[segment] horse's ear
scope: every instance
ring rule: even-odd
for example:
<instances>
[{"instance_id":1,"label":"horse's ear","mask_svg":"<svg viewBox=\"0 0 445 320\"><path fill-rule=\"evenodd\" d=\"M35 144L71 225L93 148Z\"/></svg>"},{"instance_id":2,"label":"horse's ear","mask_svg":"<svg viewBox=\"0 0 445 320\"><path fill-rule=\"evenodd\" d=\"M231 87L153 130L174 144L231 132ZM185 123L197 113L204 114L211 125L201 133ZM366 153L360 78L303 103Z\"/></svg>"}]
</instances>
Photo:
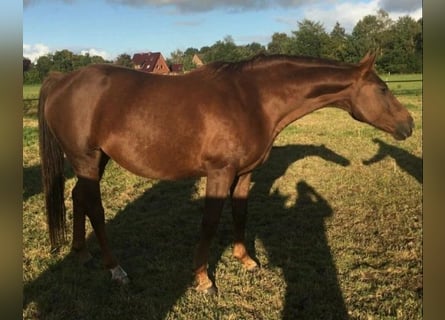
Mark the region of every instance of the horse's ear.
<instances>
[{"instance_id":1,"label":"horse's ear","mask_svg":"<svg viewBox=\"0 0 445 320\"><path fill-rule=\"evenodd\" d=\"M376 53L374 52L369 52L368 50L368 52L365 56L360 62L360 65L362 72L365 72L373 69L376 59Z\"/></svg>"}]
</instances>

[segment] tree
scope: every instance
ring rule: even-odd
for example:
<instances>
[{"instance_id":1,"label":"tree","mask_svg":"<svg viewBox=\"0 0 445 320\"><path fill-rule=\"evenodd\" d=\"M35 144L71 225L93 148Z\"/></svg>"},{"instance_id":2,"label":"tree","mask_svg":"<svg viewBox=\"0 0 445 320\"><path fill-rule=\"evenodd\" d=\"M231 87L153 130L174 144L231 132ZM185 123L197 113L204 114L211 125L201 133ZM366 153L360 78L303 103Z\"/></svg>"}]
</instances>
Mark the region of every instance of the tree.
<instances>
[{"instance_id":1,"label":"tree","mask_svg":"<svg viewBox=\"0 0 445 320\"><path fill-rule=\"evenodd\" d=\"M28 84L32 84L39 83L40 79L39 74L37 69L32 63L30 59L24 57L23 60L23 83Z\"/></svg>"},{"instance_id":2,"label":"tree","mask_svg":"<svg viewBox=\"0 0 445 320\"><path fill-rule=\"evenodd\" d=\"M222 61L233 62L238 61L243 58L240 52L232 37L230 35L225 37L223 41L219 40L213 45L208 49L204 55L205 62Z\"/></svg>"},{"instance_id":3,"label":"tree","mask_svg":"<svg viewBox=\"0 0 445 320\"><path fill-rule=\"evenodd\" d=\"M329 37L326 32L324 27L320 22L316 22L306 19L305 18L302 22L298 22L299 28L298 30L292 32L295 38L291 43L291 53L294 54L310 56L315 57L321 57L327 55L327 45L329 41Z\"/></svg>"},{"instance_id":4,"label":"tree","mask_svg":"<svg viewBox=\"0 0 445 320\"><path fill-rule=\"evenodd\" d=\"M23 57L23 72L26 72L32 67L32 63L30 59Z\"/></svg>"},{"instance_id":5,"label":"tree","mask_svg":"<svg viewBox=\"0 0 445 320\"><path fill-rule=\"evenodd\" d=\"M383 48L383 54L380 63L382 69L389 72L398 73L419 72L421 69L420 61L418 53L418 42L419 34L421 34L421 26L412 18L408 16L402 16L390 27L390 37L386 39L386 42Z\"/></svg>"},{"instance_id":6,"label":"tree","mask_svg":"<svg viewBox=\"0 0 445 320\"><path fill-rule=\"evenodd\" d=\"M91 64L91 58L88 52L83 55L74 55L73 53L72 60L72 64L73 70L75 70L88 65Z\"/></svg>"},{"instance_id":7,"label":"tree","mask_svg":"<svg viewBox=\"0 0 445 320\"><path fill-rule=\"evenodd\" d=\"M49 55L39 57L37 61L36 67L38 72L40 81L44 81L42 80L48 75L49 71L53 69L53 65L52 56L51 54L47 54Z\"/></svg>"},{"instance_id":8,"label":"tree","mask_svg":"<svg viewBox=\"0 0 445 320\"><path fill-rule=\"evenodd\" d=\"M344 28L337 22L334 27L329 36L329 39L327 47L327 56L331 58L343 61L346 61L348 57L347 44L348 46L348 36Z\"/></svg>"},{"instance_id":9,"label":"tree","mask_svg":"<svg viewBox=\"0 0 445 320\"><path fill-rule=\"evenodd\" d=\"M53 56L53 64L54 70L56 70L62 72L70 72L74 70L73 61L73 53L70 51L65 49L60 51L56 51Z\"/></svg>"},{"instance_id":10,"label":"tree","mask_svg":"<svg viewBox=\"0 0 445 320\"><path fill-rule=\"evenodd\" d=\"M418 72L422 72L423 64L423 18L421 18L417 21L418 27L418 32L415 36L416 58L417 56L418 66L418 70L415 71Z\"/></svg>"},{"instance_id":11,"label":"tree","mask_svg":"<svg viewBox=\"0 0 445 320\"><path fill-rule=\"evenodd\" d=\"M184 55L188 56L192 56L193 57L194 55L199 53L199 50L195 48L191 47L188 48L184 51Z\"/></svg>"},{"instance_id":12,"label":"tree","mask_svg":"<svg viewBox=\"0 0 445 320\"><path fill-rule=\"evenodd\" d=\"M121 53L123 54L118 55L115 61L114 62L115 64L133 69L134 67L134 63L133 65L132 59L130 55L126 53Z\"/></svg>"},{"instance_id":13,"label":"tree","mask_svg":"<svg viewBox=\"0 0 445 320\"><path fill-rule=\"evenodd\" d=\"M356 60L360 60L368 51L375 51L379 58L382 54L383 46L390 35L389 31L392 21L389 17L388 13L383 10L379 10L377 15L367 15L357 23L353 29L348 45L350 53Z\"/></svg>"},{"instance_id":14,"label":"tree","mask_svg":"<svg viewBox=\"0 0 445 320\"><path fill-rule=\"evenodd\" d=\"M91 64L96 64L111 63L107 61L101 56L96 55L91 57Z\"/></svg>"},{"instance_id":15,"label":"tree","mask_svg":"<svg viewBox=\"0 0 445 320\"><path fill-rule=\"evenodd\" d=\"M291 40L286 33L277 33L277 32L272 35L272 41L267 45L267 49L270 54L289 54L290 52L290 44Z\"/></svg>"},{"instance_id":16,"label":"tree","mask_svg":"<svg viewBox=\"0 0 445 320\"><path fill-rule=\"evenodd\" d=\"M185 55L185 54L182 50L178 49L174 51L170 54L170 59L168 59L168 63L171 64L183 64L184 59Z\"/></svg>"},{"instance_id":17,"label":"tree","mask_svg":"<svg viewBox=\"0 0 445 320\"><path fill-rule=\"evenodd\" d=\"M266 51L266 48L262 45L261 44L256 42L252 42L252 43L245 45L244 47L246 54L244 57L245 58L257 55Z\"/></svg>"},{"instance_id":18,"label":"tree","mask_svg":"<svg viewBox=\"0 0 445 320\"><path fill-rule=\"evenodd\" d=\"M196 68L197 67L196 65L193 61L193 57L194 57L196 53L197 56L200 52L201 51L197 49L192 47L188 47L184 52L182 63L183 67L183 71L190 71Z\"/></svg>"}]
</instances>

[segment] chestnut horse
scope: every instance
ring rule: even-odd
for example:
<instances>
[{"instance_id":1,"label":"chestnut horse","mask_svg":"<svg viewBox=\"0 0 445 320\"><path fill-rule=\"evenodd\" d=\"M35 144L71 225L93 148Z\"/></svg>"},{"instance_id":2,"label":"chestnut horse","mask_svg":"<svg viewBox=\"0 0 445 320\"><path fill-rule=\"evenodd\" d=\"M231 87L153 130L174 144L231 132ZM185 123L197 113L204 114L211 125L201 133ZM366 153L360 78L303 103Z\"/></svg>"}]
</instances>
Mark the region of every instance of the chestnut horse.
<instances>
[{"instance_id":1,"label":"chestnut horse","mask_svg":"<svg viewBox=\"0 0 445 320\"><path fill-rule=\"evenodd\" d=\"M215 234L225 199L230 196L232 200L234 235L233 255L250 271L258 265L248 254L245 244L245 229L251 172L267 159L275 138L290 123L322 107L335 106L347 111L355 119L369 124L388 133L401 140L411 136L414 125L412 118L374 71L375 55L367 54L358 65L322 59L279 55L269 56L260 55L250 60L234 63L212 63L187 74L176 76L155 75L110 65L92 65L67 74L53 73L44 81L40 94L39 113L40 147L42 171L51 246L58 247L65 238L64 178L63 173L64 154L71 165L78 179L72 191L73 209L73 231L72 248L84 263L91 257L86 247L85 234L85 222L88 215L101 248L104 266L111 271L112 279L125 284L129 279L110 249L105 231L104 212L101 201L100 181L109 158L134 174L149 178L173 180L191 177L207 177L205 204L200 236L194 259L194 272L197 291L215 292L215 286L208 276L207 267L210 243Z\"/></svg>"}]
</instances>

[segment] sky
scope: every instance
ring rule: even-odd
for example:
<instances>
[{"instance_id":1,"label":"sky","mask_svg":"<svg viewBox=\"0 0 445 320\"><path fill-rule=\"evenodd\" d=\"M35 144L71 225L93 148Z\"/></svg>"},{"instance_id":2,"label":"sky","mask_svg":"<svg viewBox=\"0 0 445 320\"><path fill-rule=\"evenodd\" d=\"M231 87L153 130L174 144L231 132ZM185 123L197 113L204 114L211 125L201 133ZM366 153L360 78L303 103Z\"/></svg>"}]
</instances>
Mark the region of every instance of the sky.
<instances>
[{"instance_id":1,"label":"sky","mask_svg":"<svg viewBox=\"0 0 445 320\"><path fill-rule=\"evenodd\" d=\"M289 33L298 29L298 22L307 19L321 23L329 33L337 21L349 34L355 24L366 15L375 15L380 8L385 10L394 21L401 16L409 15L417 20L422 16L422 0L240 0L59 0L23 0L23 56L35 61L40 56L60 50L67 49L77 54L99 55L108 60L113 60L119 55L125 53L132 55L139 52L161 52L167 59L174 50L185 50L191 47L198 49L204 46L209 46L222 39L230 35L238 46L256 42L267 46L275 32Z\"/></svg>"}]
</instances>

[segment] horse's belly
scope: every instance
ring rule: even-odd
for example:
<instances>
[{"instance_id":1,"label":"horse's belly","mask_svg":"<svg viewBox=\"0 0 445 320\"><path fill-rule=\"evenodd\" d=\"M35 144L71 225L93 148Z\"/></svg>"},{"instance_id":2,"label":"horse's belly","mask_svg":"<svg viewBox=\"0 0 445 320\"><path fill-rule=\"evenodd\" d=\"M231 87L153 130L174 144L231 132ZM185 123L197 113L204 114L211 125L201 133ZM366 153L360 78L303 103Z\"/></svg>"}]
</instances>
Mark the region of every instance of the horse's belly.
<instances>
[{"instance_id":1,"label":"horse's belly","mask_svg":"<svg viewBox=\"0 0 445 320\"><path fill-rule=\"evenodd\" d=\"M167 180L176 180L186 178L204 176L205 171L198 158L191 151L188 153L178 148L168 148L160 145L156 147L138 147L129 143L113 146L105 146L101 149L118 164L129 171L139 176L156 179Z\"/></svg>"}]
</instances>

